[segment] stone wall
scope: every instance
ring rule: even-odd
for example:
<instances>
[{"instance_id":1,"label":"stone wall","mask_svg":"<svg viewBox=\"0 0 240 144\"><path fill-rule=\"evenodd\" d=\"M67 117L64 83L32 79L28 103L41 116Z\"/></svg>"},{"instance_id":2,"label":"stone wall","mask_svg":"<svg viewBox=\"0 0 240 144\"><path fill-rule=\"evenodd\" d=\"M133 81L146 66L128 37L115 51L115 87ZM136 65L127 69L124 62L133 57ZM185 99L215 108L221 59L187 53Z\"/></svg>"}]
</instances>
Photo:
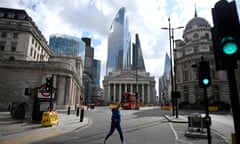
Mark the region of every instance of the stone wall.
<instances>
[{"instance_id":1,"label":"stone wall","mask_svg":"<svg viewBox=\"0 0 240 144\"><path fill-rule=\"evenodd\" d=\"M57 108L64 108L68 105L80 104L80 96L83 90L82 82L81 81L80 76L73 71L72 65L67 63L53 62L47 62L41 63L43 62L17 61L0 61L0 102L0 110L4 110L8 109L10 102L27 102L29 97L24 95L25 88L31 88L33 89L39 87L46 82L46 77L54 76L54 86L56 89L56 98L55 100ZM73 91L70 90L75 90Z\"/></svg>"}]
</instances>

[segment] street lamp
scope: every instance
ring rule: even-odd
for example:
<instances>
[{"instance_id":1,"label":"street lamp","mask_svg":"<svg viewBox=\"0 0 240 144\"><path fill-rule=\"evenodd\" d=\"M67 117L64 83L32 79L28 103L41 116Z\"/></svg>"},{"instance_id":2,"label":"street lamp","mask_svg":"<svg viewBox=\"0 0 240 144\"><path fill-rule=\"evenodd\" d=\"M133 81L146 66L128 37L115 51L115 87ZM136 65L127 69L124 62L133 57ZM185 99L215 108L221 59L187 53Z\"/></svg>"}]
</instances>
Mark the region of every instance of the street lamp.
<instances>
[{"instance_id":1,"label":"street lamp","mask_svg":"<svg viewBox=\"0 0 240 144\"><path fill-rule=\"evenodd\" d=\"M168 29L167 27L163 27L160 29L168 30L169 32L169 40L170 50L170 54L171 60L170 58L171 72L171 88L172 86L171 90L171 94L172 110L172 116L174 116L175 114L174 107L175 101L174 103L174 98L173 93L175 93L176 89L176 79L173 83L173 61L172 59L176 60L173 57L172 50L173 52L174 46L174 30L180 29L185 27L182 26L174 28L171 27L170 18L170 16L168 19L169 25ZM178 118L178 112L177 99L176 97L176 118ZM176 74L175 67L174 69L174 73ZM173 43L173 48L172 46Z\"/></svg>"}]
</instances>

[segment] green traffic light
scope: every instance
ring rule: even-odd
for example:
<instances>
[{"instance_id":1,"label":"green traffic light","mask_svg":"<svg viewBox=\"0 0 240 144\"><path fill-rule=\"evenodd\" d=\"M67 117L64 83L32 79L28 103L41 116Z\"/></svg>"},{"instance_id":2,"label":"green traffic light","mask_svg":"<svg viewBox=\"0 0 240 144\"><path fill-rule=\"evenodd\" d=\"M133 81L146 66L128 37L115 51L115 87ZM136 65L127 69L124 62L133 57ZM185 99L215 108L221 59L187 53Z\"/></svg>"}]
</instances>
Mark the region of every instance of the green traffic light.
<instances>
[{"instance_id":1,"label":"green traffic light","mask_svg":"<svg viewBox=\"0 0 240 144\"><path fill-rule=\"evenodd\" d=\"M209 80L205 78L205 79L202 80L202 81L204 85L208 85L209 81Z\"/></svg>"},{"instance_id":2,"label":"green traffic light","mask_svg":"<svg viewBox=\"0 0 240 144\"><path fill-rule=\"evenodd\" d=\"M221 42L223 45L223 50L224 54L228 55L232 55L236 53L238 49L238 47L235 40L231 37L224 37Z\"/></svg>"}]
</instances>

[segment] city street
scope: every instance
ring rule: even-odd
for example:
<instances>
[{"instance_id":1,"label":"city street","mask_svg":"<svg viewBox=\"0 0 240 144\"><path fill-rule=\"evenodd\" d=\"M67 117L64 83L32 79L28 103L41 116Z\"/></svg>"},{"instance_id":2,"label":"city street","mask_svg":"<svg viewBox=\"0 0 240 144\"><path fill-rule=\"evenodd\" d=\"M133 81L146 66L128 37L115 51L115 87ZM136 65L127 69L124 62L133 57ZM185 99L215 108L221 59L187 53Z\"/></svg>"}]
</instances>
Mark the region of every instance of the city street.
<instances>
[{"instance_id":1,"label":"city street","mask_svg":"<svg viewBox=\"0 0 240 144\"><path fill-rule=\"evenodd\" d=\"M166 110L162 110L159 108L153 108L144 108L138 111L134 110L121 110L122 118L122 128L124 133L124 137L127 144L192 144L206 144L208 139L198 138L191 138L185 137L185 133L188 127L186 123L170 122L166 120L165 115L169 115L170 111ZM106 107L98 107L94 110L86 111L86 116L92 120L91 124L87 128L83 129L76 129L70 132L42 140L31 143L33 144L40 144L45 143L52 144L56 143L57 144L61 143L62 144L68 143L75 144L79 143L84 144L102 144L104 139L110 128L111 116L111 111ZM230 139L231 133L233 129L233 125L231 122L231 116L227 114L216 114L212 115L213 120L213 126L211 131L213 144L224 144L230 143ZM120 139L116 130L113 135L109 139L107 143L110 144L115 144L120 143ZM180 111L181 118L185 118L194 111Z\"/></svg>"}]
</instances>

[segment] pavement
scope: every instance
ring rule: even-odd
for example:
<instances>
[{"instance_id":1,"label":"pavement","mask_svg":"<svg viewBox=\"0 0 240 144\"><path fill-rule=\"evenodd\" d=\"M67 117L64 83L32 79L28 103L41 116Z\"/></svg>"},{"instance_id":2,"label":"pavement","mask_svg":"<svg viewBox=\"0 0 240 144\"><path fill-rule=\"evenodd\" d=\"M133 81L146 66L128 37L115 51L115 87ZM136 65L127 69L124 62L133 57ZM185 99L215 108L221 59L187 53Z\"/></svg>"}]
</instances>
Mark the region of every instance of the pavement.
<instances>
[{"instance_id":1,"label":"pavement","mask_svg":"<svg viewBox=\"0 0 240 144\"><path fill-rule=\"evenodd\" d=\"M164 115L165 119L169 122L176 123L187 123L188 127L188 129L184 132L185 137L191 138L204 139L209 139L206 128L197 128L195 127L191 129L191 127L189 127L188 120L188 116L184 115L179 115L177 119L176 116L174 116ZM232 141L225 137L217 131L212 128L212 126L210 127L211 131L211 139L212 143L213 143L230 144L231 142Z\"/></svg>"},{"instance_id":2,"label":"pavement","mask_svg":"<svg viewBox=\"0 0 240 144\"><path fill-rule=\"evenodd\" d=\"M71 131L80 131L85 128L91 125L92 121L88 117L84 117L83 121L81 123L79 115L77 118L75 111L71 111L71 115L67 115L67 111L65 110L56 110L58 111L59 123L58 125L54 125L49 127L45 127L41 126L41 123L39 122L26 121L17 119L12 119L10 115L10 112L0 112L0 144L24 144L29 143L54 136L60 135Z\"/></svg>"}]
</instances>

